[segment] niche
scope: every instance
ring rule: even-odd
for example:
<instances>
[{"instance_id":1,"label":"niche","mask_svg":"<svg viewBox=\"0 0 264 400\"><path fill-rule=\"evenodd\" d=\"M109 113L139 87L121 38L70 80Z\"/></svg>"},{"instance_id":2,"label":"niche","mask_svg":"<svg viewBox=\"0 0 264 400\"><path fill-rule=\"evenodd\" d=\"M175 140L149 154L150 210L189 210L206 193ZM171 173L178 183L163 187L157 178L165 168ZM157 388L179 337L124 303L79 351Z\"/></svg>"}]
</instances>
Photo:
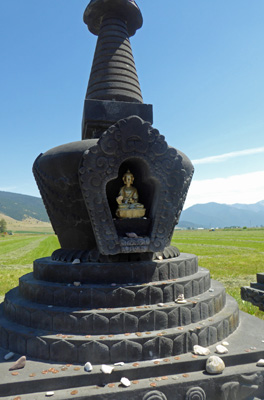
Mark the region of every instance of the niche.
<instances>
[{"instance_id":1,"label":"niche","mask_svg":"<svg viewBox=\"0 0 264 400\"><path fill-rule=\"evenodd\" d=\"M117 178L112 180L107 183L106 190L107 197L112 216L117 232L118 236L124 236L129 232L133 232L140 236L149 236L151 231L158 202L159 192L159 185L158 180L150 174L150 169L148 164L144 159L138 158L129 158L120 165ZM120 219L116 216L116 212L118 205L116 199L122 186L124 186L123 177L128 169L134 176L133 186L138 190L138 202L144 205L146 212L144 218L128 218Z\"/></svg>"}]
</instances>

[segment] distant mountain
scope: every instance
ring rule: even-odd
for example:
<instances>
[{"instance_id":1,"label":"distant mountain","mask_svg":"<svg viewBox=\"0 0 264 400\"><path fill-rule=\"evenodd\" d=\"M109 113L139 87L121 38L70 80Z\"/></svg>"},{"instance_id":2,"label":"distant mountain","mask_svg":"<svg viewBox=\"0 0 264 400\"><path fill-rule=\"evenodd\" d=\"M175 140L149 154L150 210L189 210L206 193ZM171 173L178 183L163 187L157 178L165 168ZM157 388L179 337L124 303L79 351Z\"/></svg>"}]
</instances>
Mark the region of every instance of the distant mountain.
<instances>
[{"instance_id":1,"label":"distant mountain","mask_svg":"<svg viewBox=\"0 0 264 400\"><path fill-rule=\"evenodd\" d=\"M50 222L41 198L20 194L8 192L0 191L0 213L10 217L16 220L21 221L29 217L45 222Z\"/></svg>"},{"instance_id":2,"label":"distant mountain","mask_svg":"<svg viewBox=\"0 0 264 400\"><path fill-rule=\"evenodd\" d=\"M186 224L192 228L193 226L207 228L217 227L221 228L235 226L241 227L245 226L249 227L258 226L264 226L264 200L254 204L235 204L231 205L215 203L198 204L190 207L183 211L178 226L181 227L186 227Z\"/></svg>"},{"instance_id":3,"label":"distant mountain","mask_svg":"<svg viewBox=\"0 0 264 400\"><path fill-rule=\"evenodd\" d=\"M207 228L217 227L221 228L235 226L243 227L244 226L250 227L257 226L264 226L264 200L254 204L235 204L231 205L215 203L197 204L184 210L181 215L178 227L186 228L190 227L195 229L200 227ZM50 222L41 198L9 192L0 191L0 213L19 221L29 218L33 218L40 221Z\"/></svg>"}]
</instances>

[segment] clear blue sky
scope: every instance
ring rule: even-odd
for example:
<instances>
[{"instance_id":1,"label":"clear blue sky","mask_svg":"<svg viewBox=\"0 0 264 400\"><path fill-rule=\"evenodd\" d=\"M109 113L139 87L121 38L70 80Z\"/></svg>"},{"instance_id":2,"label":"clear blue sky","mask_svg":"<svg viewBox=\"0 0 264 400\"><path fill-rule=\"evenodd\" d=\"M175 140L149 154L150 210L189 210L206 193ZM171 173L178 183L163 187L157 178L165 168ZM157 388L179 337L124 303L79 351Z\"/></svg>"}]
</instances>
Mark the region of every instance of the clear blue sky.
<instances>
[{"instance_id":1,"label":"clear blue sky","mask_svg":"<svg viewBox=\"0 0 264 400\"><path fill-rule=\"evenodd\" d=\"M227 203L253 203L264 199L264 0L137 0L144 19L143 27L131 38L131 42L145 103L154 104L154 125L166 138L168 144L184 152L194 163L196 171L185 206L212 201ZM2 0L0 7L1 52L0 125L1 142L0 173L0 190L39 196L31 171L33 162L38 154L58 145L81 139L82 108L97 38L89 32L81 17L89 0Z\"/></svg>"}]
</instances>

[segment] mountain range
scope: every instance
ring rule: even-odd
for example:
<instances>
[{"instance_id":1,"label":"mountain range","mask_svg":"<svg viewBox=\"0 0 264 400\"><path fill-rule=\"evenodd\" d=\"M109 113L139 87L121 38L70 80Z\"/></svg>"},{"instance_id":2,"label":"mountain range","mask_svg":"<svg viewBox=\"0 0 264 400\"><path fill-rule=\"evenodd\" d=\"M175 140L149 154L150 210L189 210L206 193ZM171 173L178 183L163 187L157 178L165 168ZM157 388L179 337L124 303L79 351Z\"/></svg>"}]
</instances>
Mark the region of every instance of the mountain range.
<instances>
[{"instance_id":1,"label":"mountain range","mask_svg":"<svg viewBox=\"0 0 264 400\"><path fill-rule=\"evenodd\" d=\"M231 205L215 203L197 204L188 208L182 212L178 226L182 228L220 228L236 226L239 227L245 227L264 226L264 200L253 204L235 204ZM40 221L50 222L41 198L15 193L0 191L0 213L19 221L29 218L33 218Z\"/></svg>"},{"instance_id":2,"label":"mountain range","mask_svg":"<svg viewBox=\"0 0 264 400\"><path fill-rule=\"evenodd\" d=\"M237 227L249 227L264 226L264 200L253 204L234 204L230 205L211 202L211 203L193 205L182 212L178 226L178 227L189 228L196 228L200 227L205 228L221 228L234 226Z\"/></svg>"},{"instance_id":3,"label":"mountain range","mask_svg":"<svg viewBox=\"0 0 264 400\"><path fill-rule=\"evenodd\" d=\"M0 213L19 221L21 221L30 217L44 222L50 222L44 206L42 199L37 197L26 195L8 192L0 191Z\"/></svg>"}]
</instances>

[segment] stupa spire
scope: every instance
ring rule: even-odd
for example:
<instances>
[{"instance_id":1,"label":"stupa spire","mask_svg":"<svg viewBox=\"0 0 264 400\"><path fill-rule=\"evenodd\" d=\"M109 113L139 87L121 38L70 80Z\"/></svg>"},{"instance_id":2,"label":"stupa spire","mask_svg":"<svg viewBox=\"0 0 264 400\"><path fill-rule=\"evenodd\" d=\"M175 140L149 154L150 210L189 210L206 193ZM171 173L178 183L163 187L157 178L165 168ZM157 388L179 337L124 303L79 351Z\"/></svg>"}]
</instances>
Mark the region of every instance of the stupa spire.
<instances>
[{"instance_id":1,"label":"stupa spire","mask_svg":"<svg viewBox=\"0 0 264 400\"><path fill-rule=\"evenodd\" d=\"M120 101L139 102L143 102L140 86L130 43L129 36L134 35L135 31L142 26L142 16L140 11L135 3L127 0L110 0L106 1L100 0L93 0L88 6L84 14L84 21L92 33L98 35L98 39L86 95L86 99L116 100Z\"/></svg>"},{"instance_id":2,"label":"stupa spire","mask_svg":"<svg viewBox=\"0 0 264 400\"><path fill-rule=\"evenodd\" d=\"M134 35L137 29L141 28L143 21L141 11L135 2L131 0L91 0L84 13L84 21L87 25L89 30L98 37L85 100L83 120L83 138L99 137L104 130L117 120L133 115L137 115L152 123L152 107L144 104L134 59L129 38Z\"/></svg>"}]
</instances>

